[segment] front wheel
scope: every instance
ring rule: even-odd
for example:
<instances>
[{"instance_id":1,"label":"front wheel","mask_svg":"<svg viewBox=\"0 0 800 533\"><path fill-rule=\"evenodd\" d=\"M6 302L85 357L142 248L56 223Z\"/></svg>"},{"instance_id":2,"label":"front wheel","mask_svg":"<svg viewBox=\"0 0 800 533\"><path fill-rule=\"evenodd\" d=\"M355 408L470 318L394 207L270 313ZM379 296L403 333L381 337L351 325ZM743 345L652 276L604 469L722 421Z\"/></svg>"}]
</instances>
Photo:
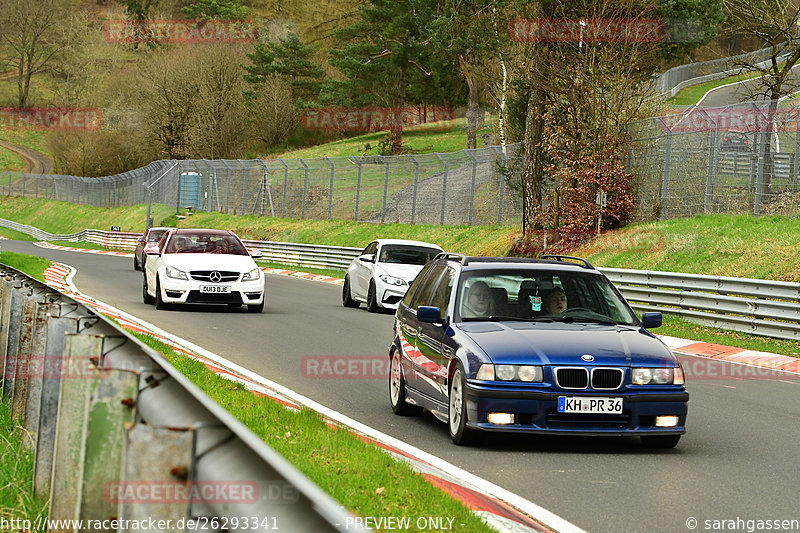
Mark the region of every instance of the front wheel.
<instances>
[{"instance_id":1,"label":"front wheel","mask_svg":"<svg viewBox=\"0 0 800 533\"><path fill-rule=\"evenodd\" d=\"M344 307L353 308L359 307L359 302L353 299L351 292L349 276L347 274L344 279L343 287L342 292L342 303Z\"/></svg>"},{"instance_id":2,"label":"front wheel","mask_svg":"<svg viewBox=\"0 0 800 533\"><path fill-rule=\"evenodd\" d=\"M154 298L148 294L147 278L146 271L143 275L143 284L142 297L143 303L151 305L154 303Z\"/></svg>"},{"instance_id":3,"label":"front wheel","mask_svg":"<svg viewBox=\"0 0 800 533\"><path fill-rule=\"evenodd\" d=\"M449 409L448 412L448 426L451 438L454 443L458 445L468 445L474 440L474 430L469 429L467 426L468 417L466 405L465 382L464 372L459 362L450 381L448 400Z\"/></svg>"},{"instance_id":4,"label":"front wheel","mask_svg":"<svg viewBox=\"0 0 800 533\"><path fill-rule=\"evenodd\" d=\"M643 445L648 448L665 449L674 448L678 443L682 435L650 435L648 436L641 436L641 440Z\"/></svg>"},{"instance_id":5,"label":"front wheel","mask_svg":"<svg viewBox=\"0 0 800 533\"><path fill-rule=\"evenodd\" d=\"M393 412L398 415L405 416L412 416L419 415L423 409L419 406L408 404L406 400L405 380L402 371L399 352L393 349L391 356L389 378L389 397Z\"/></svg>"},{"instance_id":6,"label":"front wheel","mask_svg":"<svg viewBox=\"0 0 800 533\"><path fill-rule=\"evenodd\" d=\"M377 303L376 296L376 289L374 281L371 281L370 284L367 296L367 308L368 312L375 313L381 310Z\"/></svg>"},{"instance_id":7,"label":"front wheel","mask_svg":"<svg viewBox=\"0 0 800 533\"><path fill-rule=\"evenodd\" d=\"M133 267L135 271L143 270L142 269L138 262L138 260L135 254L134 253L133 263Z\"/></svg>"},{"instance_id":8,"label":"front wheel","mask_svg":"<svg viewBox=\"0 0 800 533\"><path fill-rule=\"evenodd\" d=\"M160 282L157 276L156 278L155 297L155 308L158 310L162 310L166 309L166 304L162 301Z\"/></svg>"}]
</instances>

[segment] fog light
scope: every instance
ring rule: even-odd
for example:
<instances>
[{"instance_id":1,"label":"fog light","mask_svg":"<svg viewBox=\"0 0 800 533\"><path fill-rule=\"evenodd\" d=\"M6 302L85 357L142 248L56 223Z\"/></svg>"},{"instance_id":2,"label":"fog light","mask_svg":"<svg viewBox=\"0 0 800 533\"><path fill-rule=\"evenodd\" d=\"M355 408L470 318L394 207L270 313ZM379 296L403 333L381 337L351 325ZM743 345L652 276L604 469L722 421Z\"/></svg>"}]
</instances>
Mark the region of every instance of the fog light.
<instances>
[{"instance_id":1,"label":"fog light","mask_svg":"<svg viewBox=\"0 0 800 533\"><path fill-rule=\"evenodd\" d=\"M514 415L511 413L489 413L487 418L489 423L500 425L514 424Z\"/></svg>"},{"instance_id":2,"label":"fog light","mask_svg":"<svg viewBox=\"0 0 800 533\"><path fill-rule=\"evenodd\" d=\"M674 427L678 425L679 421L679 417L670 415L671 416L657 416L655 422L655 427Z\"/></svg>"}]
</instances>

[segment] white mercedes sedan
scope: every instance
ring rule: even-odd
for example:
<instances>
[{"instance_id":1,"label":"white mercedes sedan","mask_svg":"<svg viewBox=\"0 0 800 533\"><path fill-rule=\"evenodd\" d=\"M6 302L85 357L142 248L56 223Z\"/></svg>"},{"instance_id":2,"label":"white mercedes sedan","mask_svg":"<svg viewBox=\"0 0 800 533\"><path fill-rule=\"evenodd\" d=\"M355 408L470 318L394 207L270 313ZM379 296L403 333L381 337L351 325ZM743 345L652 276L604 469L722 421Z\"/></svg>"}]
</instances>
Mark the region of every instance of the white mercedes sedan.
<instances>
[{"instance_id":1,"label":"white mercedes sedan","mask_svg":"<svg viewBox=\"0 0 800 533\"><path fill-rule=\"evenodd\" d=\"M342 302L345 307L358 307L360 302L364 302L371 313L383 309L396 309L414 279L426 263L444 251L439 246L426 242L395 239L377 239L366 246L359 256L352 260L345 277L342 295Z\"/></svg>"},{"instance_id":2,"label":"white mercedes sedan","mask_svg":"<svg viewBox=\"0 0 800 533\"><path fill-rule=\"evenodd\" d=\"M261 313L264 307L265 277L252 258L260 257L260 253L250 254L241 241L232 231L209 229L170 229L160 239L157 247L148 247L143 279L143 302L149 304L155 304L156 309L163 309L170 304L225 304L231 307L246 305L249 312Z\"/></svg>"}]
</instances>

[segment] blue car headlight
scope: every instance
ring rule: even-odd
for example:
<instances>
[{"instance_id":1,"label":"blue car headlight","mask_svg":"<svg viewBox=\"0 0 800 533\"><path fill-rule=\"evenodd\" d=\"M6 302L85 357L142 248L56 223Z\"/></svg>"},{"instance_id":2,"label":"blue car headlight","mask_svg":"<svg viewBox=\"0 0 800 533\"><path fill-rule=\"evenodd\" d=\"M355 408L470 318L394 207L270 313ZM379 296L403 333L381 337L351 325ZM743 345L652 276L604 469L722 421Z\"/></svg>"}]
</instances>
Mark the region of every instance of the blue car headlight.
<instances>
[{"instance_id":1,"label":"blue car headlight","mask_svg":"<svg viewBox=\"0 0 800 533\"><path fill-rule=\"evenodd\" d=\"M378 277L385 283L391 285L400 286L404 286L408 283L403 279L384 274Z\"/></svg>"},{"instance_id":2,"label":"blue car headlight","mask_svg":"<svg viewBox=\"0 0 800 533\"><path fill-rule=\"evenodd\" d=\"M475 378L480 380L497 381L543 382L543 372L541 366L527 365L504 365L482 364Z\"/></svg>"},{"instance_id":3,"label":"blue car headlight","mask_svg":"<svg viewBox=\"0 0 800 533\"><path fill-rule=\"evenodd\" d=\"M173 267L168 266L166 269L166 275L171 278L177 279L188 280L187 274L183 271Z\"/></svg>"},{"instance_id":4,"label":"blue car headlight","mask_svg":"<svg viewBox=\"0 0 800 533\"><path fill-rule=\"evenodd\" d=\"M259 268L256 268L242 275L242 281L252 281L260 279L260 276L261 272Z\"/></svg>"},{"instance_id":5,"label":"blue car headlight","mask_svg":"<svg viewBox=\"0 0 800 533\"><path fill-rule=\"evenodd\" d=\"M681 367L670 368L666 367L657 367L653 368L645 367L632 368L631 375L632 385L684 385L684 377Z\"/></svg>"}]
</instances>

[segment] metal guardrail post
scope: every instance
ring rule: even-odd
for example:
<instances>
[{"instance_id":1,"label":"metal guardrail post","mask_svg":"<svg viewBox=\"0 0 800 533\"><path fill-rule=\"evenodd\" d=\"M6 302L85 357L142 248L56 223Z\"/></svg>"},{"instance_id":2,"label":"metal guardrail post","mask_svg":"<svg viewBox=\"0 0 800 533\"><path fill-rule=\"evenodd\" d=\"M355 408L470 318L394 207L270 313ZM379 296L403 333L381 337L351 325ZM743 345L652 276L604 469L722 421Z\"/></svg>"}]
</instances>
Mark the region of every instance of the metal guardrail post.
<instances>
[{"instance_id":1,"label":"metal guardrail post","mask_svg":"<svg viewBox=\"0 0 800 533\"><path fill-rule=\"evenodd\" d=\"M472 172L470 192L470 197L468 209L468 225L473 226L474 201L475 187L477 168L477 160L471 152L473 151L465 149L464 152L469 158L472 162Z\"/></svg>"},{"instance_id":2,"label":"metal guardrail post","mask_svg":"<svg viewBox=\"0 0 800 533\"><path fill-rule=\"evenodd\" d=\"M661 192L661 206L659 219L663 219L666 218L668 203L668 195L671 165L672 132L668 132L666 135L665 144L665 154Z\"/></svg>"},{"instance_id":3,"label":"metal guardrail post","mask_svg":"<svg viewBox=\"0 0 800 533\"><path fill-rule=\"evenodd\" d=\"M378 155L378 159L384 164L385 169L384 184L382 200L381 223L385 223L385 218L387 199L388 186L389 176L389 164L386 160L382 155Z\"/></svg>"},{"instance_id":4,"label":"metal guardrail post","mask_svg":"<svg viewBox=\"0 0 800 533\"><path fill-rule=\"evenodd\" d=\"M498 225L502 223L502 218L503 206L504 194L505 176L501 171L499 179L498 213L497 220ZM496 146L493 147L502 160L502 166L504 170L507 168L507 156L504 150L501 150L501 147Z\"/></svg>"},{"instance_id":5,"label":"metal guardrail post","mask_svg":"<svg viewBox=\"0 0 800 533\"><path fill-rule=\"evenodd\" d=\"M411 215L411 224L415 224L415 216L417 197L418 188L419 168L419 163L412 155L408 155L409 159L411 160L414 165L414 178L412 198Z\"/></svg>"},{"instance_id":6,"label":"metal guardrail post","mask_svg":"<svg viewBox=\"0 0 800 533\"><path fill-rule=\"evenodd\" d=\"M754 215L759 217L760 213L763 187L763 182L765 159L766 154L765 153L766 140L767 132L760 132L759 153L758 168L756 180L754 203Z\"/></svg>"},{"instance_id":7,"label":"metal guardrail post","mask_svg":"<svg viewBox=\"0 0 800 533\"><path fill-rule=\"evenodd\" d=\"M334 173L335 171L333 162L326 156L322 157L329 163L330 167L329 193L327 218L330 219L332 218L332 205L334 185Z\"/></svg>"},{"instance_id":8,"label":"metal guardrail post","mask_svg":"<svg viewBox=\"0 0 800 533\"><path fill-rule=\"evenodd\" d=\"M360 194L362 171L362 164L360 159L356 159L354 156L350 156L350 159L358 166L357 173L357 183L356 192L355 207L354 220L358 222L358 214L359 208Z\"/></svg>"},{"instance_id":9,"label":"metal guardrail post","mask_svg":"<svg viewBox=\"0 0 800 533\"><path fill-rule=\"evenodd\" d=\"M707 214L712 212L713 188L713 182L716 172L716 133L715 128L711 128L709 135L709 145L708 164L705 196L704 211Z\"/></svg>"},{"instance_id":10,"label":"metal guardrail post","mask_svg":"<svg viewBox=\"0 0 800 533\"><path fill-rule=\"evenodd\" d=\"M3 387L2 394L3 398L13 399L15 381L14 358L17 357L17 349L23 309L23 296L21 291L12 289L18 289L27 284L22 277L13 276L6 289L11 288L9 298L6 303L8 308L8 317L3 337L5 341L2 348L5 358Z\"/></svg>"},{"instance_id":11,"label":"metal guardrail post","mask_svg":"<svg viewBox=\"0 0 800 533\"><path fill-rule=\"evenodd\" d=\"M304 175L303 194L301 206L301 219L305 219L306 202L308 187L308 179L309 169L308 165L304 162L302 158L297 159L304 168Z\"/></svg>"},{"instance_id":12,"label":"metal guardrail post","mask_svg":"<svg viewBox=\"0 0 800 533\"><path fill-rule=\"evenodd\" d=\"M286 217L287 189L288 187L288 167L282 159L278 159L284 168L284 176L283 197L283 201L281 217L284 218Z\"/></svg>"},{"instance_id":13,"label":"metal guardrail post","mask_svg":"<svg viewBox=\"0 0 800 533\"><path fill-rule=\"evenodd\" d=\"M36 310L36 288L26 289L22 299L21 318L21 323L19 328L15 345L9 347L9 351L15 357L17 370L22 370L14 376L13 381L14 385L12 399L12 417L17 420L22 420L24 425L25 408L27 403L28 393L31 346L34 319Z\"/></svg>"},{"instance_id":14,"label":"metal guardrail post","mask_svg":"<svg viewBox=\"0 0 800 533\"><path fill-rule=\"evenodd\" d=\"M444 225L445 211L446 187L447 178L448 172L448 162L443 158L441 154L435 152L435 154L443 164L444 168L443 173L442 196L441 206L440 221L440 225Z\"/></svg>"}]
</instances>

